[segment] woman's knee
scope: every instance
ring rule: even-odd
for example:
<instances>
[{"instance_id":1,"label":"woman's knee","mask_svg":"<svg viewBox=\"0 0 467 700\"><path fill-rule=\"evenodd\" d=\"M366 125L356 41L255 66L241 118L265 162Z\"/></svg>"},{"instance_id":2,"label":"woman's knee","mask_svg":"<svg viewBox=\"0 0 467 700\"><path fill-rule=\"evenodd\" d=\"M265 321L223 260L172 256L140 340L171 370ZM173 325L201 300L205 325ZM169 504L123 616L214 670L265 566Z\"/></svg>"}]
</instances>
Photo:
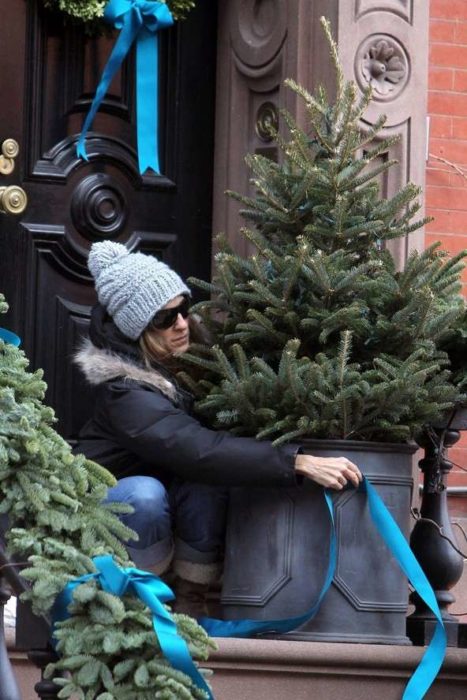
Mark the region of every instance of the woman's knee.
<instances>
[{"instance_id":1,"label":"woman's knee","mask_svg":"<svg viewBox=\"0 0 467 700\"><path fill-rule=\"evenodd\" d=\"M131 514L122 516L122 520L135 530L140 531L141 527L147 528L154 524L161 525L166 524L168 530L170 526L170 509L167 491L161 482L154 478L143 476L127 477L118 481L117 485L109 490L106 500L126 503L132 506L135 511Z\"/></svg>"},{"instance_id":2,"label":"woman's knee","mask_svg":"<svg viewBox=\"0 0 467 700\"><path fill-rule=\"evenodd\" d=\"M167 491L161 482L154 478L145 476L136 476L132 477L126 477L118 481L117 485L109 489L106 500L128 503L134 507L142 510L151 509L152 511L154 505L165 507L168 502Z\"/></svg>"}]
</instances>

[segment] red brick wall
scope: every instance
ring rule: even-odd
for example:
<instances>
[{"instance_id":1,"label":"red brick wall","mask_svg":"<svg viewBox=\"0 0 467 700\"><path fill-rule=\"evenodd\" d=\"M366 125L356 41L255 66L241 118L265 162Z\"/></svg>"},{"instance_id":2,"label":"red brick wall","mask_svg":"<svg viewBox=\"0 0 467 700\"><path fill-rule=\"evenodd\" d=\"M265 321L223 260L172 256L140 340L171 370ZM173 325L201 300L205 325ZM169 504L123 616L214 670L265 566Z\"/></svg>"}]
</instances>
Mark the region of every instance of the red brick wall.
<instances>
[{"instance_id":1,"label":"red brick wall","mask_svg":"<svg viewBox=\"0 0 467 700\"><path fill-rule=\"evenodd\" d=\"M439 240L447 251L455 253L467 248L467 0L430 0L430 44L428 110L430 117L429 157L426 174L426 200L427 214L436 218L426 228L426 246ZM450 458L467 469L467 438L463 437L458 446L450 451ZM458 469L450 477L450 485L467 485L467 473ZM436 159L435 156L452 162L465 172L465 178L452 167ZM464 275L463 293L467 296L467 271Z\"/></svg>"}]
</instances>

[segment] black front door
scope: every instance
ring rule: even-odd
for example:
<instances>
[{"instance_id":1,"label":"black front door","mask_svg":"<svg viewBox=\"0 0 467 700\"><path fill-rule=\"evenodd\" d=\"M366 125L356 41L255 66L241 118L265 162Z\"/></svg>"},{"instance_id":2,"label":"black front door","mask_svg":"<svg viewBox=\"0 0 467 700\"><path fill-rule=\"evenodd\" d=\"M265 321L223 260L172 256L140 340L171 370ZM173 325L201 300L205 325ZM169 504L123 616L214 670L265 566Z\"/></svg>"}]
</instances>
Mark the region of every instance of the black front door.
<instances>
[{"instance_id":1,"label":"black front door","mask_svg":"<svg viewBox=\"0 0 467 700\"><path fill-rule=\"evenodd\" d=\"M211 212L216 23L214 2L200 1L185 21L160 33L159 137L162 175L139 175L135 150L134 55L130 55L110 87L87 142L89 162L79 161L75 154L76 139L115 37L88 38L80 28L65 27L61 16L53 16L44 10L41 0L16 0L2 3L2 39L0 43L0 142L13 137L21 147L14 172L0 178L0 186L21 185L28 197L28 205L21 218L0 213L0 287L10 306L9 316L1 322L20 335L33 368L43 367L48 387L47 402L56 409L61 433L72 440L88 413L92 397L70 359L87 326L90 309L96 298L85 262L90 245L96 240L111 239L160 257L183 275L210 276Z\"/></svg>"}]
</instances>

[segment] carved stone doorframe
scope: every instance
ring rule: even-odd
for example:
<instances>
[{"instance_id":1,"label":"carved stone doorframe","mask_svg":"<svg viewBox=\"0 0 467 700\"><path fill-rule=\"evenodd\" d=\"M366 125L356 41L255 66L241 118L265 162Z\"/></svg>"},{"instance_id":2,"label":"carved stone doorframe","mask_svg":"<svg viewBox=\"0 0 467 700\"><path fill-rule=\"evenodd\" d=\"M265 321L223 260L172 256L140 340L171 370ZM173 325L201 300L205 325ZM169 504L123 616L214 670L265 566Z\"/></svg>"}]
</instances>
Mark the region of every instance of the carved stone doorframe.
<instances>
[{"instance_id":1,"label":"carved stone doorframe","mask_svg":"<svg viewBox=\"0 0 467 700\"><path fill-rule=\"evenodd\" d=\"M238 213L238 204L224 195L225 189L248 192L248 174L244 161L246 153L259 152L275 157L276 150L263 126L277 119L278 110L284 106L301 121L300 104L291 91L284 89L283 80L291 76L311 91L321 82L331 91L334 80L327 46L319 21L322 14L330 20L346 77L354 80L363 89L370 81L374 90L374 99L367 112L363 127L371 125L382 112L387 115L385 136L399 135L400 139L383 157L395 158L400 162L386 174L381 183L383 196L390 196L409 180L424 188L426 152L426 116L429 3L412 0L219 0L219 13L213 228L214 234L223 231L240 254L247 253L246 244L238 233L242 223ZM403 263L411 249L423 248L424 234L421 229L404 241L396 241L391 249L399 264Z\"/></svg>"}]
</instances>

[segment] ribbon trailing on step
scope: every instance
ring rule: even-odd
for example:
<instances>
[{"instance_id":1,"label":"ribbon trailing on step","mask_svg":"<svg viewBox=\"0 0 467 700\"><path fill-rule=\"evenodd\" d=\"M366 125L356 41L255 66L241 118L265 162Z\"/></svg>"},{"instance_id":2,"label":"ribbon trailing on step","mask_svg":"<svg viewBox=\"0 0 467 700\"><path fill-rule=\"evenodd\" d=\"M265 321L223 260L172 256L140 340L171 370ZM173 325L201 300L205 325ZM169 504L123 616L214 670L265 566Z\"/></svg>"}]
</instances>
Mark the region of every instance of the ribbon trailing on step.
<instances>
[{"instance_id":1,"label":"ribbon trailing on step","mask_svg":"<svg viewBox=\"0 0 467 700\"><path fill-rule=\"evenodd\" d=\"M141 175L149 168L160 174L158 136L158 30L171 26L174 22L171 12L165 3L157 0L109 0L104 10L104 20L121 31L104 70L77 144L77 155L88 161L85 142L86 135L115 74L136 40L136 91L137 141L139 168Z\"/></svg>"},{"instance_id":2,"label":"ribbon trailing on step","mask_svg":"<svg viewBox=\"0 0 467 700\"><path fill-rule=\"evenodd\" d=\"M206 692L211 700L214 700L211 692L203 677L196 667L192 659L186 643L178 633L177 628L169 611L165 608L164 603L174 599L174 595L169 587L157 577L150 573L133 568L122 569L115 563L110 555L106 555L93 558L98 573L85 575L68 583L65 588L56 599L51 614L54 624L69 617L68 607L73 601L73 590L82 583L94 579L98 581L103 590L116 596L121 597L126 594L132 594L138 598L150 609L154 628L162 653L174 668L187 674L196 686Z\"/></svg>"},{"instance_id":3,"label":"ribbon trailing on step","mask_svg":"<svg viewBox=\"0 0 467 700\"><path fill-rule=\"evenodd\" d=\"M446 634L440 611L432 588L399 527L375 489L365 477L358 489L367 495L367 502L372 520L382 538L415 590L435 616L437 621L433 636L416 670L406 686L402 700L422 700L435 679L443 663L447 644ZM323 586L317 600L310 609L300 616L270 621L246 619L224 621L205 617L198 620L199 624L213 637L248 637L270 633L285 633L293 630L313 618L320 606L333 579L336 563L336 539L333 510L333 501L329 491L323 491L329 512L331 525L329 547L329 563Z\"/></svg>"},{"instance_id":4,"label":"ribbon trailing on step","mask_svg":"<svg viewBox=\"0 0 467 700\"><path fill-rule=\"evenodd\" d=\"M364 479L360 487L367 495L368 505L373 522L385 543L390 550L413 587L423 601L436 617L436 627L432 638L416 670L409 681L405 689L402 700L422 700L434 681L443 663L447 644L447 638L441 614L433 589L399 527L375 489L368 480Z\"/></svg>"},{"instance_id":5,"label":"ribbon trailing on step","mask_svg":"<svg viewBox=\"0 0 467 700\"><path fill-rule=\"evenodd\" d=\"M11 344L18 348L21 343L21 339L17 335L10 331L4 328L0 328L0 339L6 343Z\"/></svg>"}]
</instances>

